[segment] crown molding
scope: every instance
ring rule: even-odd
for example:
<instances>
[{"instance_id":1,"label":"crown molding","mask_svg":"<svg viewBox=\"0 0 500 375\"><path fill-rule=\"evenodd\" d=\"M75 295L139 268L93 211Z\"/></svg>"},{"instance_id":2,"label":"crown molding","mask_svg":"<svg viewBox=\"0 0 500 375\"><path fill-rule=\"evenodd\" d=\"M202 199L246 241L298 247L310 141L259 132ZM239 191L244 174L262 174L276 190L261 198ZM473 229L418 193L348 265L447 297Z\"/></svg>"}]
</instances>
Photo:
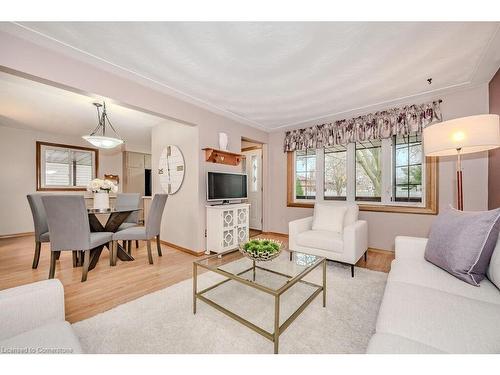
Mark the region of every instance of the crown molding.
<instances>
[{"instance_id":1,"label":"crown molding","mask_svg":"<svg viewBox=\"0 0 500 375\"><path fill-rule=\"evenodd\" d=\"M274 126L266 126L260 123L182 91L130 69L124 67L85 51L17 22L11 22L12 29L7 31L16 35L20 33L33 42L66 54L73 58L86 62L111 73L117 74L124 78L129 79L153 89L157 89L163 93L239 123L270 133L307 125L312 122L328 121L333 117L352 114L361 114L384 106L401 104L410 100L417 100L425 97L442 95L472 87L489 82L498 68L498 60L500 56L495 56L495 51L500 50L500 23L483 50L479 61L466 81L457 84L382 101L340 111L321 115L290 123Z\"/></svg>"}]
</instances>

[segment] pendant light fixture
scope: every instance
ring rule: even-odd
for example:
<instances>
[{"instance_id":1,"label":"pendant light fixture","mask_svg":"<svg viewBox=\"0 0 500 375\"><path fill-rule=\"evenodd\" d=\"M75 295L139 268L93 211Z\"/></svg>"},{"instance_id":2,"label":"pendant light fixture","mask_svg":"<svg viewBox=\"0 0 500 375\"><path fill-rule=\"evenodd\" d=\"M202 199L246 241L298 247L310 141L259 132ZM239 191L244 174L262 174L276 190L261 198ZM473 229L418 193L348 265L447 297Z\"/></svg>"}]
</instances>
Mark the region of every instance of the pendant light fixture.
<instances>
[{"instance_id":1,"label":"pendant light fixture","mask_svg":"<svg viewBox=\"0 0 500 375\"><path fill-rule=\"evenodd\" d=\"M82 136L82 138L98 148L102 148L109 149L116 147L124 143L109 120L106 110L106 105L104 101L103 104L99 103L93 103L97 110L98 118L98 124L97 126L90 135ZM107 136L106 131L106 126L108 125L117 137L111 137ZM102 114L101 111L101 106L102 108Z\"/></svg>"}]
</instances>

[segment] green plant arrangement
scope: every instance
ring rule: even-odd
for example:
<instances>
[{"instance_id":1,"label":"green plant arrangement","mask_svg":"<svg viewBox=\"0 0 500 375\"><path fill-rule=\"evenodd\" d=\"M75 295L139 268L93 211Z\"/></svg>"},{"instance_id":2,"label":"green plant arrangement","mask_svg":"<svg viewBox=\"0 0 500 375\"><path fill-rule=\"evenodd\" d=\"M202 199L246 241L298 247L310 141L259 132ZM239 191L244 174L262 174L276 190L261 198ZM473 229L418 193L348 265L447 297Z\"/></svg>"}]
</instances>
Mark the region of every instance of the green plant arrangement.
<instances>
[{"instance_id":1,"label":"green plant arrangement","mask_svg":"<svg viewBox=\"0 0 500 375\"><path fill-rule=\"evenodd\" d=\"M279 255L281 251L282 247L282 242L270 239L253 239L240 245L240 251L247 257L257 261L267 261L273 259Z\"/></svg>"}]
</instances>

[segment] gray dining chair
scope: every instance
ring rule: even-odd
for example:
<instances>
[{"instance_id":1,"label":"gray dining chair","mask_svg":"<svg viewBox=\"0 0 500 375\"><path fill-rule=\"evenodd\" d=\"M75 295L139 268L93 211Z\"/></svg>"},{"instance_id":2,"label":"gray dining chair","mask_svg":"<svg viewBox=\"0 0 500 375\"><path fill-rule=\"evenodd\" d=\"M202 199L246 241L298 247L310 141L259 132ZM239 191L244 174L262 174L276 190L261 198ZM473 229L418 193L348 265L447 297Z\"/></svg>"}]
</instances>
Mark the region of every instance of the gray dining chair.
<instances>
[{"instance_id":1,"label":"gray dining chair","mask_svg":"<svg viewBox=\"0 0 500 375\"><path fill-rule=\"evenodd\" d=\"M45 210L41 198L44 194L28 194L27 197L32 214L34 224L35 236L35 249L32 267L35 270L38 266L41 249L41 244L44 243L50 242L49 230L48 227Z\"/></svg>"},{"instance_id":2,"label":"gray dining chair","mask_svg":"<svg viewBox=\"0 0 500 375\"><path fill-rule=\"evenodd\" d=\"M54 278L55 272L56 258L61 251L83 251L84 259L82 273L82 282L86 281L90 262L90 250L99 246L104 245L112 241L112 232L91 232L88 215L85 203L84 197L79 195L48 195L42 197L50 233L51 253L49 279ZM113 253L111 244L111 254Z\"/></svg>"},{"instance_id":3,"label":"gray dining chair","mask_svg":"<svg viewBox=\"0 0 500 375\"><path fill-rule=\"evenodd\" d=\"M141 193L118 193L116 199L115 208L124 207L128 208L130 207L139 209L141 201ZM123 223L119 226L118 231L137 226L139 223L139 213L140 212L136 211L131 213ZM128 253L130 253L131 247L130 240L128 243ZM138 240L136 240L136 248L138 248ZM126 243L124 241L124 247L126 247Z\"/></svg>"},{"instance_id":4,"label":"gray dining chair","mask_svg":"<svg viewBox=\"0 0 500 375\"><path fill-rule=\"evenodd\" d=\"M116 264L117 248L115 242L119 240L129 241L130 240L143 240L147 241L147 247L149 263L153 265L153 259L151 249L151 239L156 237L157 248L158 256L162 256L160 240L160 233L162 216L168 195L166 194L156 194L152 201L147 221L145 226L141 227L138 226L125 229L117 232L113 234L113 242L112 250L113 264Z\"/></svg>"}]
</instances>

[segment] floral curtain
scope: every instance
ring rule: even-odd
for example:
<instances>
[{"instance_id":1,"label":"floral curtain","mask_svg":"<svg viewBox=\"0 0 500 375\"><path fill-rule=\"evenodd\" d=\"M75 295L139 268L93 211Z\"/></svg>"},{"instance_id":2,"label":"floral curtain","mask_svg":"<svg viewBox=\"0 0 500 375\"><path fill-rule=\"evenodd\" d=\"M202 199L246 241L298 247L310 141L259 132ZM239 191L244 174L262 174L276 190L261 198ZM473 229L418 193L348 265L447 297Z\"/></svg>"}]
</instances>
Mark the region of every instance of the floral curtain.
<instances>
[{"instance_id":1,"label":"floral curtain","mask_svg":"<svg viewBox=\"0 0 500 375\"><path fill-rule=\"evenodd\" d=\"M377 112L349 119L345 119L301 129L285 132L284 147L285 152L291 151L322 148L337 145L345 145L349 143L389 138L395 135L399 136L421 134L424 127L432 123L442 121L440 106L441 100L417 105L411 105Z\"/></svg>"}]
</instances>

